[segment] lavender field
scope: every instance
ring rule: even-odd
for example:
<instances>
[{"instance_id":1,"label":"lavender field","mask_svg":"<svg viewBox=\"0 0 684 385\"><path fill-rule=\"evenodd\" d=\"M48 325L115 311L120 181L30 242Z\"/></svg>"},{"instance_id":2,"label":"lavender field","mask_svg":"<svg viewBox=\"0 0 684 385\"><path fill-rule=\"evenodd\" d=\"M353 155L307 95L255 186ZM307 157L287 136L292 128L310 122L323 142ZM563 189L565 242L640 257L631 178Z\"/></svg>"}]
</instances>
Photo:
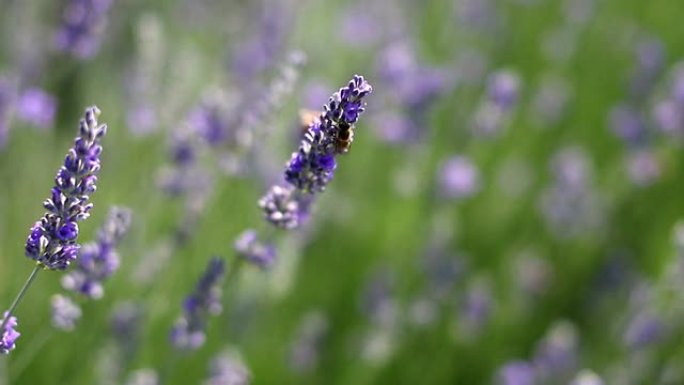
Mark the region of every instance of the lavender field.
<instances>
[{"instance_id":1,"label":"lavender field","mask_svg":"<svg viewBox=\"0 0 684 385\"><path fill-rule=\"evenodd\" d=\"M177 385L315 384L684 385L684 33L684 2L673 0L475 0L264 1L0 0L0 384Z\"/></svg>"}]
</instances>

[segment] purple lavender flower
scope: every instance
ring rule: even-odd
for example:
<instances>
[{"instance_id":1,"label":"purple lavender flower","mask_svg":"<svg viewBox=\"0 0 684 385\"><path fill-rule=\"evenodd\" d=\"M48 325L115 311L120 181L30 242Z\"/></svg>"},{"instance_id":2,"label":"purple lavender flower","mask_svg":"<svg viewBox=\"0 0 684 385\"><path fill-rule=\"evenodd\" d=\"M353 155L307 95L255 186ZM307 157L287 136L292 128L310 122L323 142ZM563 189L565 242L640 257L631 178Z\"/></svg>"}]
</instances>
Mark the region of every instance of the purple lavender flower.
<instances>
[{"instance_id":1,"label":"purple lavender flower","mask_svg":"<svg viewBox=\"0 0 684 385\"><path fill-rule=\"evenodd\" d=\"M67 52L80 59L88 59L93 57L98 52L106 23L106 17L113 0L70 0L63 13L62 25L56 36L56 45L57 49L63 52Z\"/></svg>"},{"instance_id":2,"label":"purple lavender flower","mask_svg":"<svg viewBox=\"0 0 684 385\"><path fill-rule=\"evenodd\" d=\"M646 136L646 126L640 114L633 106L623 105L618 105L611 110L610 115L610 127L617 136L628 144L635 145L643 142L643 141Z\"/></svg>"},{"instance_id":3,"label":"purple lavender flower","mask_svg":"<svg viewBox=\"0 0 684 385\"><path fill-rule=\"evenodd\" d=\"M265 219L277 227L288 230L298 228L308 215L308 205L307 201L303 201L303 197L297 193L297 190L290 186L286 187L275 185L269 191L266 195L259 200L259 206L264 212Z\"/></svg>"},{"instance_id":4,"label":"purple lavender flower","mask_svg":"<svg viewBox=\"0 0 684 385\"><path fill-rule=\"evenodd\" d=\"M324 191L326 186L332 179L336 164L335 155L342 153L346 153L348 148L339 146L340 139L351 143L354 124L358 121L359 115L365 110L363 100L365 96L372 92L372 88L362 76L356 75L349 83L347 87L342 88L329 99L319 120L314 122L305 135L300 145L299 151L293 154L285 172L285 180L302 192L311 194Z\"/></svg>"},{"instance_id":5,"label":"purple lavender flower","mask_svg":"<svg viewBox=\"0 0 684 385\"><path fill-rule=\"evenodd\" d=\"M480 189L479 172L475 165L467 158L463 156L455 156L445 161L440 170L440 190L444 196L453 199L466 198L476 193Z\"/></svg>"},{"instance_id":6,"label":"purple lavender flower","mask_svg":"<svg viewBox=\"0 0 684 385\"><path fill-rule=\"evenodd\" d=\"M3 329L4 330L0 330L0 354L9 354L10 351L14 350L16 346L15 343L16 340L21 334L14 329L17 327L17 321L16 317L12 316L5 322L5 317L6 319L9 313L5 312L3 317L0 321L0 323L5 325Z\"/></svg>"},{"instance_id":7,"label":"purple lavender flower","mask_svg":"<svg viewBox=\"0 0 684 385\"><path fill-rule=\"evenodd\" d=\"M107 128L106 124L98 125L97 118L101 111L96 107L86 108L85 116L80 123L80 135L75 139L74 146L67 154L63 165L57 173L51 195L43 204L47 211L42 219L34 223L26 243L26 256L36 261L40 265L47 269L54 270L65 270L72 261L76 259L80 247L76 242L79 231L77 223L89 217L92 203L88 203L91 194L96 190L97 174L100 168L101 139L105 134Z\"/></svg>"},{"instance_id":8,"label":"purple lavender flower","mask_svg":"<svg viewBox=\"0 0 684 385\"><path fill-rule=\"evenodd\" d=\"M628 175L631 181L638 186L646 186L651 184L657 180L660 176L660 165L655 155L651 151L645 150L631 152L626 159L626 163Z\"/></svg>"},{"instance_id":9,"label":"purple lavender flower","mask_svg":"<svg viewBox=\"0 0 684 385\"><path fill-rule=\"evenodd\" d=\"M185 299L183 306L183 314L177 321L171 332L170 338L172 343L176 348L181 349L195 350L203 345L206 339L205 332L207 319L209 315L219 315L222 309L220 299L221 290L220 285L224 275L225 269L225 264L223 259L219 257L213 257L210 260L206 270L200 279L193 293Z\"/></svg>"},{"instance_id":10,"label":"purple lavender flower","mask_svg":"<svg viewBox=\"0 0 684 385\"><path fill-rule=\"evenodd\" d=\"M21 93L18 99L16 109L16 115L18 119L43 129L51 127L54 121L57 107L56 98L39 88L29 88Z\"/></svg>"},{"instance_id":11,"label":"purple lavender flower","mask_svg":"<svg viewBox=\"0 0 684 385\"><path fill-rule=\"evenodd\" d=\"M509 110L518 103L521 85L521 81L518 74L509 70L500 70L490 75L487 86L487 95L489 100L504 111Z\"/></svg>"},{"instance_id":12,"label":"purple lavender flower","mask_svg":"<svg viewBox=\"0 0 684 385\"><path fill-rule=\"evenodd\" d=\"M644 311L637 314L631 321L628 326L623 338L625 345L634 350L636 350L655 344L663 340L667 333L666 328L662 319L652 312L648 311Z\"/></svg>"},{"instance_id":13,"label":"purple lavender flower","mask_svg":"<svg viewBox=\"0 0 684 385\"><path fill-rule=\"evenodd\" d=\"M517 361L512 361L506 364L497 371L496 380L497 385L535 385L535 376L534 369L528 362L516 360Z\"/></svg>"},{"instance_id":14,"label":"purple lavender flower","mask_svg":"<svg viewBox=\"0 0 684 385\"><path fill-rule=\"evenodd\" d=\"M91 299L100 299L104 294L102 283L112 275L118 269L120 262L119 256L115 249L117 245L129 229L131 221L131 210L124 208L112 207L104 223L98 232L97 241L85 244L80 251L77 269L73 270L63 277L62 284L65 289L77 292Z\"/></svg>"},{"instance_id":15,"label":"purple lavender flower","mask_svg":"<svg viewBox=\"0 0 684 385\"><path fill-rule=\"evenodd\" d=\"M52 319L52 323L55 328L65 331L73 331L82 314L81 308L69 298L58 294L53 296L51 301Z\"/></svg>"},{"instance_id":16,"label":"purple lavender flower","mask_svg":"<svg viewBox=\"0 0 684 385\"><path fill-rule=\"evenodd\" d=\"M578 358L578 334L576 328L570 322L562 321L553 325L537 346L533 362L536 369L541 379L546 381L553 378L563 378L569 376L576 366Z\"/></svg>"},{"instance_id":17,"label":"purple lavender flower","mask_svg":"<svg viewBox=\"0 0 684 385\"><path fill-rule=\"evenodd\" d=\"M141 330L141 326L144 313L144 309L142 305L135 302L120 302L114 309L110 321L112 332L117 341L124 343L124 344L137 342Z\"/></svg>"},{"instance_id":18,"label":"purple lavender flower","mask_svg":"<svg viewBox=\"0 0 684 385\"><path fill-rule=\"evenodd\" d=\"M218 355L211 361L209 371L209 377L202 385L249 385L251 377L249 370L237 355L237 354L227 351Z\"/></svg>"},{"instance_id":19,"label":"purple lavender flower","mask_svg":"<svg viewBox=\"0 0 684 385\"><path fill-rule=\"evenodd\" d=\"M309 372L316 368L319 360L320 353L329 329L328 321L324 314L314 311L305 314L299 326L294 339L290 347L289 356L289 362L292 369L297 372Z\"/></svg>"},{"instance_id":20,"label":"purple lavender flower","mask_svg":"<svg viewBox=\"0 0 684 385\"><path fill-rule=\"evenodd\" d=\"M256 231L251 229L248 229L238 236L235 242L234 247L238 254L247 261L263 269L267 269L273 265L276 259L276 250L274 246L270 244L266 244L259 241Z\"/></svg>"},{"instance_id":21,"label":"purple lavender flower","mask_svg":"<svg viewBox=\"0 0 684 385\"><path fill-rule=\"evenodd\" d=\"M328 183L332 180L333 172L336 167L336 155L347 152L353 137L353 128L361 113L365 110L363 98L372 92L372 87L362 76L356 75L347 85L332 95L319 119L312 124L302 140L298 151L293 153L285 171L285 179L291 186L284 187L276 185L263 197L259 201L259 205L264 212L265 218L277 227L292 229L299 227L308 214L308 210L312 195L324 191ZM339 143L346 143L343 147Z\"/></svg>"}]
</instances>

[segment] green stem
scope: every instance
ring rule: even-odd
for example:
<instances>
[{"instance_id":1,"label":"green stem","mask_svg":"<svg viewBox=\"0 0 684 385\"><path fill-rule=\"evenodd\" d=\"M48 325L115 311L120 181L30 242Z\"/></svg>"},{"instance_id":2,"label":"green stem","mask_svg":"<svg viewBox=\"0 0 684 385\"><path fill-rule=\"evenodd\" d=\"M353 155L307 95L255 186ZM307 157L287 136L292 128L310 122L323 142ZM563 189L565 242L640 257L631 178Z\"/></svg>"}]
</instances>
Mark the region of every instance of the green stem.
<instances>
[{"instance_id":1,"label":"green stem","mask_svg":"<svg viewBox=\"0 0 684 385\"><path fill-rule=\"evenodd\" d=\"M31 285L37 274L40 269L40 265L37 264L31 273L8 310L6 315L3 320L2 324L0 324L0 331L4 331L4 329L10 318L23 298L26 292Z\"/></svg>"}]
</instances>

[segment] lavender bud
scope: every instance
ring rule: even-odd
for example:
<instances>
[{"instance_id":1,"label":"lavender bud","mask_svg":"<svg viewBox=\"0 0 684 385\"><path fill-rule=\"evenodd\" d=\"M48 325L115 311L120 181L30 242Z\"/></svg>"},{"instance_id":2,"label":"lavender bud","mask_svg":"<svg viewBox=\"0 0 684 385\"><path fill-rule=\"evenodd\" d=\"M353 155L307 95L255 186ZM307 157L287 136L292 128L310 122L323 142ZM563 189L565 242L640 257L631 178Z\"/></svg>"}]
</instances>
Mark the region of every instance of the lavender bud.
<instances>
[{"instance_id":1,"label":"lavender bud","mask_svg":"<svg viewBox=\"0 0 684 385\"><path fill-rule=\"evenodd\" d=\"M224 261L219 257L213 257L210 261L203 275L200 279L193 293L185 299L183 306L183 314L177 321L171 333L170 338L172 343L176 348L194 350L200 347L204 344L206 338L205 333L207 318L211 315L217 315L222 311L220 299L221 289L220 285L224 275L225 269Z\"/></svg>"},{"instance_id":2,"label":"lavender bud","mask_svg":"<svg viewBox=\"0 0 684 385\"><path fill-rule=\"evenodd\" d=\"M62 25L56 36L56 43L57 49L63 52L67 52L79 59L88 59L93 57L98 51L106 23L106 17L113 0L70 0L63 13L62 21Z\"/></svg>"},{"instance_id":3,"label":"lavender bud","mask_svg":"<svg viewBox=\"0 0 684 385\"><path fill-rule=\"evenodd\" d=\"M249 385L251 377L249 370L238 356L231 352L223 352L211 360L209 371L209 377L204 383L204 385Z\"/></svg>"},{"instance_id":4,"label":"lavender bud","mask_svg":"<svg viewBox=\"0 0 684 385\"><path fill-rule=\"evenodd\" d=\"M265 219L277 227L289 230L294 229L300 226L303 217L306 217L308 207L307 200L303 199L293 187L282 187L275 184L265 196L260 199L258 203L260 208L263 210Z\"/></svg>"},{"instance_id":5,"label":"lavender bud","mask_svg":"<svg viewBox=\"0 0 684 385\"><path fill-rule=\"evenodd\" d=\"M57 103L55 97L38 88L31 88L24 91L18 98L16 110L17 118L23 121L43 129L51 127L53 124L57 107Z\"/></svg>"},{"instance_id":6,"label":"lavender bud","mask_svg":"<svg viewBox=\"0 0 684 385\"><path fill-rule=\"evenodd\" d=\"M47 210L43 218L36 222L32 228L26 243L26 256L36 261L46 269L55 270L65 270L76 257L80 247L76 242L78 234L78 227L76 223L89 217L93 204L88 202L92 193L96 188L97 174L100 168L101 139L105 134L107 128L106 124L98 125L97 118L101 111L96 107L86 108L85 116L80 123L80 132L57 174L51 196L44 202L44 206Z\"/></svg>"},{"instance_id":7,"label":"lavender bud","mask_svg":"<svg viewBox=\"0 0 684 385\"><path fill-rule=\"evenodd\" d=\"M65 331L73 331L82 314L81 308L68 297L59 294L53 296L51 301L52 317L52 323L55 328Z\"/></svg>"},{"instance_id":8,"label":"lavender bud","mask_svg":"<svg viewBox=\"0 0 684 385\"><path fill-rule=\"evenodd\" d=\"M243 232L236 240L234 246L235 250L247 261L263 269L267 269L274 264L276 257L276 250L274 246L270 244L265 244L259 241L255 230L250 229Z\"/></svg>"},{"instance_id":9,"label":"lavender bud","mask_svg":"<svg viewBox=\"0 0 684 385\"><path fill-rule=\"evenodd\" d=\"M446 197L454 199L466 198L476 193L480 189L479 172L475 165L467 158L463 156L455 156L445 161L440 172L440 185L442 194Z\"/></svg>"},{"instance_id":10,"label":"lavender bud","mask_svg":"<svg viewBox=\"0 0 684 385\"><path fill-rule=\"evenodd\" d=\"M80 293L91 299L100 299L104 294L102 283L110 277L119 268L120 262L119 256L115 249L118 243L128 230L131 222L131 210L124 208L112 207L104 223L98 232L97 241L86 244L81 248L80 257L77 267L62 278L62 284L65 289Z\"/></svg>"},{"instance_id":11,"label":"lavender bud","mask_svg":"<svg viewBox=\"0 0 684 385\"><path fill-rule=\"evenodd\" d=\"M15 329L18 325L16 317L12 316L11 315L5 324L4 329L0 331L0 354L9 354L10 351L14 350L16 346L15 343L16 340L21 334L16 331ZM5 312L3 317L0 321L0 324L4 323L8 315L8 312Z\"/></svg>"},{"instance_id":12,"label":"lavender bud","mask_svg":"<svg viewBox=\"0 0 684 385\"><path fill-rule=\"evenodd\" d=\"M516 105L519 98L521 83L519 75L514 72L506 70L501 70L490 75L487 86L487 91L488 99L501 109L505 111L509 110Z\"/></svg>"}]
</instances>

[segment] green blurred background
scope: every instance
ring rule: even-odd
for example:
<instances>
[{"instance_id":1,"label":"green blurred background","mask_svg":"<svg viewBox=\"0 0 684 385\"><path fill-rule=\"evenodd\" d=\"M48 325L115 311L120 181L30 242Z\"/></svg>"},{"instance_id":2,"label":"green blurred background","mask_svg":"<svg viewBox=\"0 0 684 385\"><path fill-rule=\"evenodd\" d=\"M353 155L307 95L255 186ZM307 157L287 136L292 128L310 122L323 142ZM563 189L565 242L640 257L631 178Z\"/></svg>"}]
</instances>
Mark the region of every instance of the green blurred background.
<instances>
[{"instance_id":1,"label":"green blurred background","mask_svg":"<svg viewBox=\"0 0 684 385\"><path fill-rule=\"evenodd\" d=\"M129 371L146 367L165 372L173 354L167 336L187 295L212 254L234 259L233 240L247 227L267 229L256 203L271 180L256 174L226 175L218 165L220 152L208 147L200 159L215 179L191 237L181 245L170 242L170 261L150 262L160 269L148 283L136 278L143 260L160 249L186 219L184 198L165 195L156 184L158 171L170 162L168 147L172 133L210 90L224 90L238 100L229 113L240 116L260 101L292 49L299 49L308 57L292 90L257 123L268 135L257 144L260 160L271 173L279 171L296 145L297 111L304 106L308 86L319 83L326 92L318 105L356 73L363 74L375 88L349 154L339 159L335 179L316 203L310 225L298 232L275 232L280 259L269 272L246 265L224 283L225 314L210 321L206 346L175 358L168 384L202 384L212 357L227 347L239 351L256 384L496 384L496 370L511 360L533 360L543 338L557 321L567 320L577 332L577 359L569 376L543 383L566 383L579 369L590 368L611 384L683 384L682 303L673 228L684 213L682 138L654 129L652 107L668 93L673 81L671 70L684 53L681 25L684 3L676 1L604 0L469 0L338 2L292 1L114 1L106 16L101 46L94 58L80 59L54 49L52 36L59 28L66 2L3 1L1 8L0 74L17 79L18 88L40 87L57 99L57 113L47 130L11 117L7 142L0 154L0 298L7 307L34 266L22 250L30 225L43 214L42 206L85 107L95 103L103 112L99 120L109 125L92 217L81 225L81 241L91 240L111 204L131 207L134 226L120 247L122 267L106 285L103 300L82 302L83 316L74 332L59 332L50 325L50 297L61 290L61 272L42 272L16 313L21 334L16 350L0 359L0 384L124 384ZM383 111L407 108L393 99L395 83L383 79L382 52L396 40L413 45L416 63L447 73L442 89L421 112L418 138L392 143L379 134ZM558 177L554 156L568 147L582 154L588 165L587 184L597 205L569 207L571 214L597 216L585 223L579 218L572 229L552 227L544 213L544 195ZM473 131L473 116L486 98L487 76L501 68L516 72L520 81L520 96L495 137L482 137ZM110 330L110 317L118 302L138 301L144 309L136 349L122 358ZM440 168L454 155L466 156L477 169L478 189L464 197L445 197L440 190ZM622 102L645 118L649 139L634 146L611 132L611 110ZM563 115L551 122L541 119L533 101L547 76L561 79L569 91ZM631 318L645 308L659 316L667 335L637 349L623 343ZM251 39L275 45L273 57L249 80L234 65ZM639 70L639 44L655 40L664 54L645 92L631 89ZM625 161L636 150L649 151L660 171L645 184L632 181ZM137 134L126 117L136 103L148 103L157 113L157 130ZM446 290L434 296L429 256L437 254L445 261ZM312 336L310 360L299 364L292 352L308 330ZM482 314L468 315L471 295L485 297ZM275 16L280 30L261 31L263 18ZM649 300L635 302L634 296L646 286Z\"/></svg>"}]
</instances>

